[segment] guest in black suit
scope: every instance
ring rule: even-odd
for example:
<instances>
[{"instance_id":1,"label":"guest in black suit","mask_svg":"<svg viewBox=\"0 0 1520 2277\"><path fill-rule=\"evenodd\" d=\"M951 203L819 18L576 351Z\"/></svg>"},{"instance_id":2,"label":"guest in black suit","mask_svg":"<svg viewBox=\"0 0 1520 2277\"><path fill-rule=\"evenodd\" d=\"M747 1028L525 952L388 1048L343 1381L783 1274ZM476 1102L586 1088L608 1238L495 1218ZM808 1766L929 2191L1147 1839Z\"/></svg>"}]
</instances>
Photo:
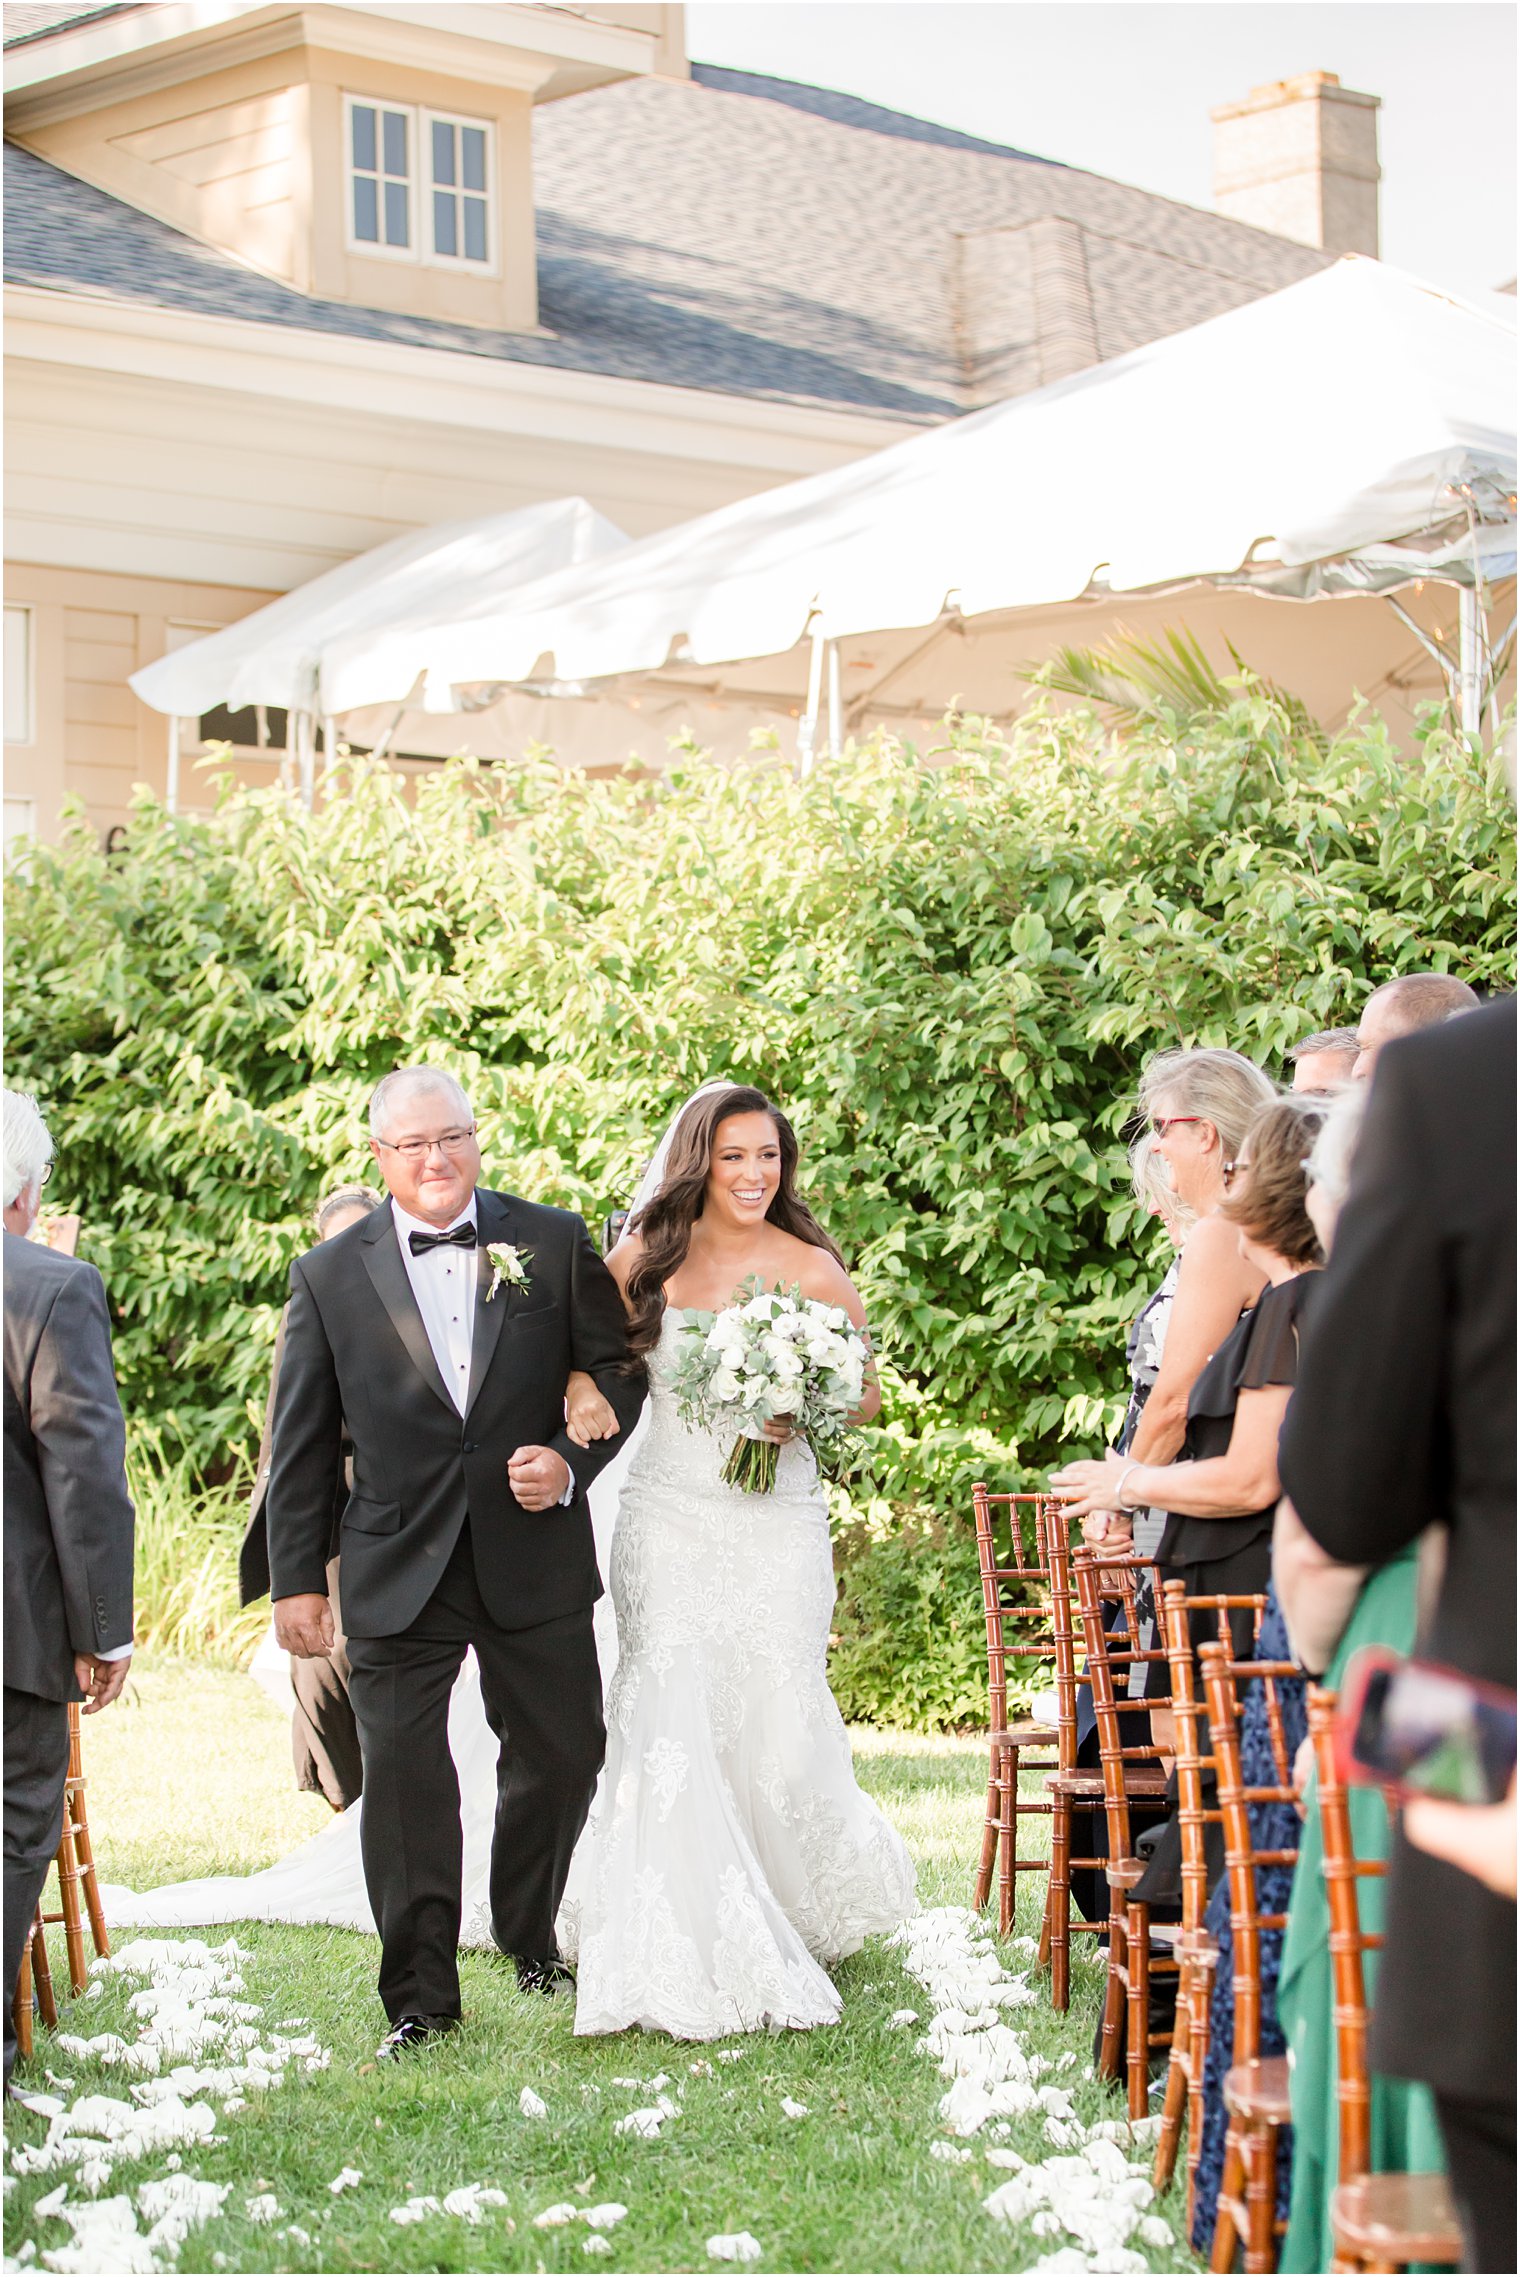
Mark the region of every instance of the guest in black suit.
<instances>
[{"instance_id":1,"label":"guest in black suit","mask_svg":"<svg viewBox=\"0 0 1520 2277\"><path fill-rule=\"evenodd\" d=\"M1332 1558L1364 1566L1386 1560L1437 1521L1450 1533L1444 1576L1421 1654L1513 1690L1516 1676L1515 1137L1516 1013L1508 998L1382 1048L1333 1257L1308 1323L1301 1371L1280 1447L1283 1481L1304 1527ZM1452 1864L1395 1841L1371 2051L1377 2070L1429 2083L1436 2097L1471 2270L1515 2269L1515 1904Z\"/></svg>"},{"instance_id":2,"label":"guest in black suit","mask_svg":"<svg viewBox=\"0 0 1520 2277\"><path fill-rule=\"evenodd\" d=\"M4 1959L5 1973L4 2072L8 2084L15 2054L11 2008L33 1916L60 1839L69 1748L67 1704L84 1699L86 1715L106 1707L123 1689L132 1649L133 1512L124 1476L124 1429L112 1365L106 1295L97 1269L27 1240L51 1165L52 1143L33 1099L8 1090L3 1096L4 1350Z\"/></svg>"},{"instance_id":3,"label":"guest in black suit","mask_svg":"<svg viewBox=\"0 0 1520 2277\"><path fill-rule=\"evenodd\" d=\"M527 1988L552 1989L563 1978L553 1927L572 1851L588 1810L605 1740L591 1610L601 1591L586 1492L617 1441L578 1445L565 1430L564 1399L572 1368L588 1371L626 1434L643 1406L644 1381L629 1357L623 1301L577 1216L478 1187L480 1157L469 1100L451 1075L420 1067L385 1078L371 1103L372 1141L392 1202L294 1264L266 1511L277 1636L297 1655L327 1655L335 1634L325 1586L332 1510L342 1468L345 1418L353 1449L353 1485L341 1523L341 1562L351 1688L363 1755L362 1841L367 1884L382 1942L380 1994L393 2027L381 2054L396 2057L457 2024L461 1867L458 1785L446 1734L450 1690L468 1646L476 1649L486 1715L502 1743L491 1883L492 1934Z\"/></svg>"},{"instance_id":4,"label":"guest in black suit","mask_svg":"<svg viewBox=\"0 0 1520 2277\"><path fill-rule=\"evenodd\" d=\"M350 1807L362 1790L362 1765L358 1734L348 1689L349 1668L342 1626L338 1554L341 1517L351 1483L351 1451L345 1439L345 1465L333 1512L327 1579L334 1626L334 1644L329 1657L290 1658L290 1677L295 1699L292 1721L292 1753L298 1791L323 1795L337 1812ZM270 1582L265 1502L272 1451L273 1425L286 1332L286 1317L282 1315L276 1339L253 1495L239 1561L241 1602L246 1605L269 1593ZM318 1205L313 1216L318 1242L335 1238L379 1206L381 1197L368 1187L349 1185L332 1190Z\"/></svg>"}]
</instances>

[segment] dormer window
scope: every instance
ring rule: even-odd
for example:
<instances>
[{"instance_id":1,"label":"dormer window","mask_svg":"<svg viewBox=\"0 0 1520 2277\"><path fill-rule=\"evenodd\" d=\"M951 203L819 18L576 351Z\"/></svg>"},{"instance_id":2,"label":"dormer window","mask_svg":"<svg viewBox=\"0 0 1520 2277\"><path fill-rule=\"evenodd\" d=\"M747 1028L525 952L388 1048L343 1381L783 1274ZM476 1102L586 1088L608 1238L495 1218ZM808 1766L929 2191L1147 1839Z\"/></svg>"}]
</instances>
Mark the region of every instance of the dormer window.
<instances>
[{"instance_id":1,"label":"dormer window","mask_svg":"<svg viewBox=\"0 0 1520 2277\"><path fill-rule=\"evenodd\" d=\"M495 266L492 220L494 157L492 127L488 122L350 96L346 97L349 247L352 251L492 273Z\"/></svg>"}]
</instances>

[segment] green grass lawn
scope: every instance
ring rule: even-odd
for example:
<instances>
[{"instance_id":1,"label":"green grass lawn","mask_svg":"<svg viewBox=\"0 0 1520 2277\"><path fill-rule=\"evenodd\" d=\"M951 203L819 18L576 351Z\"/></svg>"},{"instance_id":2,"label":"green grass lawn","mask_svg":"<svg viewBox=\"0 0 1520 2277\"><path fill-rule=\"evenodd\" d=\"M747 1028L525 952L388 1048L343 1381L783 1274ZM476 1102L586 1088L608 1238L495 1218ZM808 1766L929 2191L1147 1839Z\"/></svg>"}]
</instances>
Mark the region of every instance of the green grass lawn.
<instances>
[{"instance_id":1,"label":"green grass lawn","mask_svg":"<svg viewBox=\"0 0 1520 2277\"><path fill-rule=\"evenodd\" d=\"M510 1972L478 1952L462 1955L465 2030L399 2070L372 2062L384 2020L374 1992L375 1944L352 1933L250 1926L204 1932L213 1945L233 1934L252 1954L245 1997L263 2004L267 2024L305 2017L334 2057L329 2071L295 2080L219 2122L226 2141L186 2154L185 2170L233 2186L224 2213L183 2246L181 2270L435 2271L708 2270L707 2237L747 2229L762 2243L761 2271L965 2271L1025 2269L1063 2242L993 2222L980 2200L1005 2177L985 2164L981 2140L966 2164L931 2157L944 2081L908 2032L887 2028L894 2009L929 2006L892 1951L875 1942L839 1970L845 2017L834 2030L745 2040L743 2059L694 2077L688 2067L715 2054L649 2034L577 2042L570 2003L520 1995ZM90 1815L102 1878L140 1885L267 1864L326 1821L326 1805L293 1792L286 1726L245 1677L166 1662L134 1672L123 1704L85 1726ZM977 1742L857 1731L859 1775L912 1845L924 1904L969 1903L986 1761ZM1070 2014L1057 2018L1045 2002L1011 2015L1030 2048L1079 2058L1064 2075L1084 2120L1121 2114L1122 2101L1081 2076L1089 2058L1101 1975L1079 1939ZM401 2228L387 2217L413 2191L437 2195L469 2182L499 2187L510 2202L476 2227L442 2216ZM615 2076L649 2079L665 2070L684 2110L656 2142L615 2137L613 2121L651 2096L612 2085ZM537 2230L532 2217L552 2203L610 2201L629 2207L601 2261L585 2254L586 2226ZM21 2178L5 2203L6 2251L68 2244L61 2222L31 2222L30 2210L59 2177ZM111 1979L103 1998L63 2009L63 2030L133 2034L126 1985ZM125 2095L124 2073L56 2058L40 2033L30 2081L49 2063L85 2092ZM1007 2146L1033 2159L1050 2154L1037 2117L1015 2122ZM244 2199L269 2189L284 2210L275 2228L245 2219ZM8 2143L40 2141L44 2121L14 2107L6 2114ZM527 2085L546 2100L548 2119L525 2119L517 2101ZM158 2167L118 2166L109 2189L131 2189ZM345 2165L362 2170L363 2182L335 2199L326 2187ZM1155 2269L1194 2268L1180 2248L1150 2253ZM1155 2208L1181 2230L1179 2189ZM1032 1876L1019 1933L1037 1929ZM782 2115L783 2095L810 2107L802 2120ZM306 2247L279 2234L292 2221L310 2233Z\"/></svg>"}]
</instances>

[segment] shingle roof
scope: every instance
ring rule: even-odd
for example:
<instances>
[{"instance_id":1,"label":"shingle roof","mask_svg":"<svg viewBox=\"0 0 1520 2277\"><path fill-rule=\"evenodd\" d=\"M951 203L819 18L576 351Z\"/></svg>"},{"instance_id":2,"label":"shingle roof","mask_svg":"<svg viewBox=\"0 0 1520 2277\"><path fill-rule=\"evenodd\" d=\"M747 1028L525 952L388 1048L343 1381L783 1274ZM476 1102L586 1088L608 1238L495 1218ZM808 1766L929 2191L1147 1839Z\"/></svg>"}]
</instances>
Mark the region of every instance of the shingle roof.
<instances>
[{"instance_id":1,"label":"shingle roof","mask_svg":"<svg viewBox=\"0 0 1520 2277\"><path fill-rule=\"evenodd\" d=\"M534 113L541 334L523 335L307 298L14 147L6 150L6 276L17 282L247 320L768 399L818 403L929 421L1044 382L1282 287L1326 264L1320 252L1052 161L1033 158L827 91L696 64L690 81L642 78L567 97Z\"/></svg>"},{"instance_id":2,"label":"shingle roof","mask_svg":"<svg viewBox=\"0 0 1520 2277\"><path fill-rule=\"evenodd\" d=\"M89 4L89 0L74 0L72 5L42 4L40 0L5 0L3 11L3 46L10 48L96 18L122 13L134 0L104 0L104 4Z\"/></svg>"}]
</instances>

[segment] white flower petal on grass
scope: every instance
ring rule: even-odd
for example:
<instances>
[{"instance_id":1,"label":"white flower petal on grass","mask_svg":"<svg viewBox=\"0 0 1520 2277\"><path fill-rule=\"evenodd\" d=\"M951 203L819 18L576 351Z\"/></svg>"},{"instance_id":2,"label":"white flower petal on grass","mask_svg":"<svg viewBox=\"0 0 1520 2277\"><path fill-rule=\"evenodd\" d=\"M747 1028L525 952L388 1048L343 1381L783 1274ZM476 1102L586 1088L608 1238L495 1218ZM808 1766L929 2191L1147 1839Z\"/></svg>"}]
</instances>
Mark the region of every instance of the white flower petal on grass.
<instances>
[{"instance_id":1,"label":"white flower petal on grass","mask_svg":"<svg viewBox=\"0 0 1520 2277\"><path fill-rule=\"evenodd\" d=\"M606 2230L614 2227L627 2216L629 2210L626 2206L616 2202L607 2202L586 2210L582 2218L593 2230Z\"/></svg>"},{"instance_id":2,"label":"white flower petal on grass","mask_svg":"<svg viewBox=\"0 0 1520 2277\"><path fill-rule=\"evenodd\" d=\"M561 2202L550 2206L534 2217L534 2226L542 2228L565 2226L576 2221L579 2216L579 2210L573 2204Z\"/></svg>"},{"instance_id":3,"label":"white flower petal on grass","mask_svg":"<svg viewBox=\"0 0 1520 2277\"><path fill-rule=\"evenodd\" d=\"M541 2119L547 2117L548 2109L546 2102L530 2087L524 2086L520 2092L519 2099L519 2107L523 2116L530 2119Z\"/></svg>"},{"instance_id":4,"label":"white flower petal on grass","mask_svg":"<svg viewBox=\"0 0 1520 2277\"><path fill-rule=\"evenodd\" d=\"M743 2231L736 2233L724 2233L709 2237L706 2243L707 2254L711 2259L740 2263L750 2263L761 2259L763 2250L758 2240L750 2232Z\"/></svg>"},{"instance_id":5,"label":"white flower petal on grass","mask_svg":"<svg viewBox=\"0 0 1520 2277\"><path fill-rule=\"evenodd\" d=\"M723 2063L732 2063L740 2060L749 2052L743 2047L722 2048L716 2052L715 2061Z\"/></svg>"},{"instance_id":6,"label":"white flower petal on grass","mask_svg":"<svg viewBox=\"0 0 1520 2277\"><path fill-rule=\"evenodd\" d=\"M389 2214L391 2221L399 2226L406 2226L418 2223L430 2216L441 2212L440 2202L435 2196L427 2195L411 2199L405 2205L391 2208Z\"/></svg>"},{"instance_id":7,"label":"white flower petal on grass","mask_svg":"<svg viewBox=\"0 0 1520 2277\"><path fill-rule=\"evenodd\" d=\"M256 2224L263 2225L272 2223L280 2218L283 2211L273 2193L265 2192L246 2198L244 2206L245 2218Z\"/></svg>"},{"instance_id":8,"label":"white flower petal on grass","mask_svg":"<svg viewBox=\"0 0 1520 2277\"><path fill-rule=\"evenodd\" d=\"M310 2246L311 2242L310 2234L301 2226L296 2224L289 2224L282 2235L303 2246Z\"/></svg>"},{"instance_id":9,"label":"white flower petal on grass","mask_svg":"<svg viewBox=\"0 0 1520 2277\"><path fill-rule=\"evenodd\" d=\"M656 2096L670 2085L670 2075L662 2071L643 2084L645 2091Z\"/></svg>"},{"instance_id":10,"label":"white flower petal on grass","mask_svg":"<svg viewBox=\"0 0 1520 2277\"><path fill-rule=\"evenodd\" d=\"M636 2078L621 2076L614 2076L610 2084L615 2087L626 2090L640 2089L643 2083Z\"/></svg>"},{"instance_id":11,"label":"white flower petal on grass","mask_svg":"<svg viewBox=\"0 0 1520 2277\"><path fill-rule=\"evenodd\" d=\"M902 2029L919 2021L918 2012L911 2009L901 2009L893 2012L888 2020L887 2029Z\"/></svg>"},{"instance_id":12,"label":"white flower petal on grass","mask_svg":"<svg viewBox=\"0 0 1520 2277\"><path fill-rule=\"evenodd\" d=\"M614 2123L613 2133L618 2136L632 2136L642 2139L658 2139L663 2123L668 2114L655 2107L647 2107L631 2112Z\"/></svg>"},{"instance_id":13,"label":"white flower petal on grass","mask_svg":"<svg viewBox=\"0 0 1520 2277\"><path fill-rule=\"evenodd\" d=\"M809 2106L788 2096L782 2096L780 2107L785 2117L790 2120L797 2120L809 2115Z\"/></svg>"},{"instance_id":14,"label":"white flower petal on grass","mask_svg":"<svg viewBox=\"0 0 1520 2277\"><path fill-rule=\"evenodd\" d=\"M714 2074L712 2063L704 2060L699 2060L690 2064L688 2068L691 2076L711 2078Z\"/></svg>"},{"instance_id":15,"label":"white flower petal on grass","mask_svg":"<svg viewBox=\"0 0 1520 2277\"><path fill-rule=\"evenodd\" d=\"M336 2197L343 2192L360 2184L363 2179L363 2171L345 2165L337 2176L326 2185L330 2193Z\"/></svg>"},{"instance_id":16,"label":"white flower petal on grass","mask_svg":"<svg viewBox=\"0 0 1520 2277\"><path fill-rule=\"evenodd\" d=\"M937 2139L930 2142L930 2155L940 2161L950 2163L963 2163L971 2160L975 2154L970 2148L961 2146L942 2139Z\"/></svg>"},{"instance_id":17,"label":"white flower petal on grass","mask_svg":"<svg viewBox=\"0 0 1520 2277\"><path fill-rule=\"evenodd\" d=\"M45 2068L45 2078L52 2087L65 2093L74 2090L76 2083L74 2078L60 2075L49 2068Z\"/></svg>"},{"instance_id":18,"label":"white flower petal on grass","mask_svg":"<svg viewBox=\"0 0 1520 2277\"><path fill-rule=\"evenodd\" d=\"M207 2182L182 2173L142 2184L136 2194L138 2211L151 2225L147 2239L152 2248L175 2257L191 2233L218 2217L232 2186Z\"/></svg>"},{"instance_id":19,"label":"white flower petal on grass","mask_svg":"<svg viewBox=\"0 0 1520 2277\"><path fill-rule=\"evenodd\" d=\"M583 2239L581 2249L584 2254L594 2255L610 2255L613 2249L610 2239L598 2234L594 2234Z\"/></svg>"},{"instance_id":20,"label":"white flower petal on grass","mask_svg":"<svg viewBox=\"0 0 1520 2277\"><path fill-rule=\"evenodd\" d=\"M1137 2226L1136 2235L1146 2245L1160 2249L1171 2248L1175 2242L1174 2233L1169 2223L1157 2216L1144 2216Z\"/></svg>"}]
</instances>

